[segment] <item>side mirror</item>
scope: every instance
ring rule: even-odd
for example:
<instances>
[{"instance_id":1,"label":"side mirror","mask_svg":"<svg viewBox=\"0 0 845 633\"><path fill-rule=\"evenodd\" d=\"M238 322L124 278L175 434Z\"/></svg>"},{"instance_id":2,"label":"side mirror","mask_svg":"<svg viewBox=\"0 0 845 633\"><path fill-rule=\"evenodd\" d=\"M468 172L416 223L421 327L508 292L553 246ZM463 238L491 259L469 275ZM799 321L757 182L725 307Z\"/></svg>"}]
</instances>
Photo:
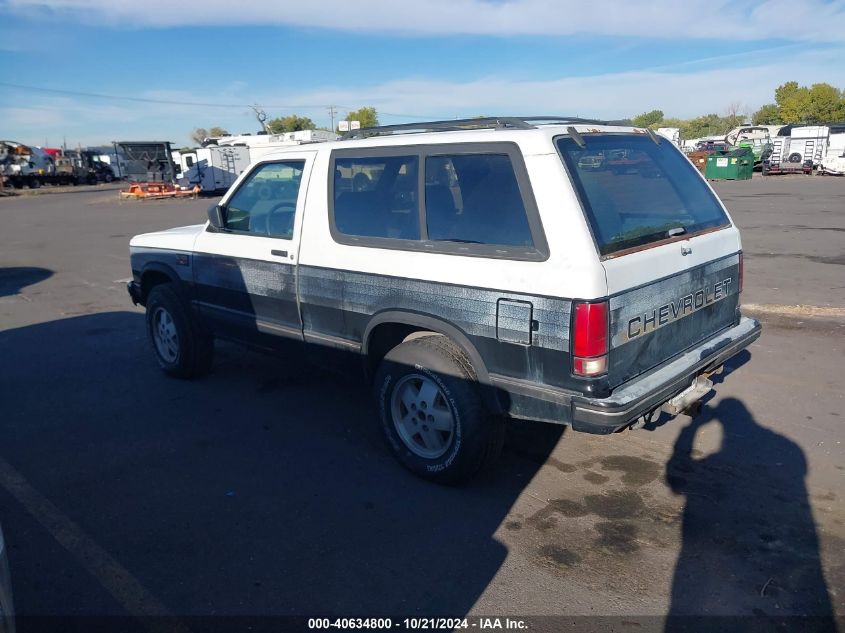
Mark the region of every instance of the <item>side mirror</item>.
<instances>
[{"instance_id":1,"label":"side mirror","mask_svg":"<svg viewBox=\"0 0 845 633\"><path fill-rule=\"evenodd\" d=\"M212 204L207 210L208 219L212 227L219 230L225 228L225 206L221 204Z\"/></svg>"}]
</instances>

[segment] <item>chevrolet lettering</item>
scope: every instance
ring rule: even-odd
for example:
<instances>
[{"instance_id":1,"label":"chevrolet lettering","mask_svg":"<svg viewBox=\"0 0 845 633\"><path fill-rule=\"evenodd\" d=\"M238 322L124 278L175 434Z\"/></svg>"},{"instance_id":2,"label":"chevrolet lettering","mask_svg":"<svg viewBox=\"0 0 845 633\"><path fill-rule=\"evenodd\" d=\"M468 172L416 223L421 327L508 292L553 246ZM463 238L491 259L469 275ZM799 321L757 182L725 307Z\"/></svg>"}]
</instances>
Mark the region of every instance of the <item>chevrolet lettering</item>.
<instances>
[{"instance_id":1,"label":"chevrolet lettering","mask_svg":"<svg viewBox=\"0 0 845 633\"><path fill-rule=\"evenodd\" d=\"M566 425L576 431L603 434L641 426L659 412L689 412L713 385L707 377L760 336L760 324L741 315L742 249L739 231L709 184L673 144L647 130L573 117L485 117L354 130L338 141L293 146L263 157L240 176L202 223L133 237L130 244L132 280L127 287L133 302L146 307L146 329L152 353L166 375L195 378L211 371L216 339L234 341L284 357L289 366L312 361L343 373L363 370L375 401L376 418L387 448L406 469L433 482L452 483L468 479L500 454L507 424L516 419Z\"/></svg>"},{"instance_id":2,"label":"chevrolet lettering","mask_svg":"<svg viewBox=\"0 0 845 633\"><path fill-rule=\"evenodd\" d=\"M628 323L628 338L631 339L663 326L724 298L729 294L729 288L731 284L731 277L680 298L674 302L663 305L649 313L630 319Z\"/></svg>"}]
</instances>

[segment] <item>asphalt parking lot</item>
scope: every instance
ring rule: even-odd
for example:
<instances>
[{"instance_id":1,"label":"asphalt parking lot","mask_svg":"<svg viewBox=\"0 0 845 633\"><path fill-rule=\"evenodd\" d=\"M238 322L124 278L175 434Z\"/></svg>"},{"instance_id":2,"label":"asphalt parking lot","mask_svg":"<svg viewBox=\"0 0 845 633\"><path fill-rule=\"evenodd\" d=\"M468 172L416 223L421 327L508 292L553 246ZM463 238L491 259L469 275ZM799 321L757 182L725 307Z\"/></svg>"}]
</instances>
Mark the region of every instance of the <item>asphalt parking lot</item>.
<instances>
[{"instance_id":1,"label":"asphalt parking lot","mask_svg":"<svg viewBox=\"0 0 845 633\"><path fill-rule=\"evenodd\" d=\"M383 446L363 383L220 344L213 374L194 383L168 379L158 370L144 336L143 313L126 295L128 239L135 233L203 221L209 200L122 203L111 190L0 199L0 515L8 546L17 609L25 627L27 616L378 616L518 616L554 631L561 623L536 616L619 616L637 630L662 627L664 615L845 617L845 362L845 179L810 177L757 178L715 185L743 232L746 265L744 301L765 324L763 337L733 363L700 415L605 437L577 434L542 425L514 424L499 467L464 488L437 488L401 470ZM830 630L831 620L804 620L802 630Z\"/></svg>"}]
</instances>

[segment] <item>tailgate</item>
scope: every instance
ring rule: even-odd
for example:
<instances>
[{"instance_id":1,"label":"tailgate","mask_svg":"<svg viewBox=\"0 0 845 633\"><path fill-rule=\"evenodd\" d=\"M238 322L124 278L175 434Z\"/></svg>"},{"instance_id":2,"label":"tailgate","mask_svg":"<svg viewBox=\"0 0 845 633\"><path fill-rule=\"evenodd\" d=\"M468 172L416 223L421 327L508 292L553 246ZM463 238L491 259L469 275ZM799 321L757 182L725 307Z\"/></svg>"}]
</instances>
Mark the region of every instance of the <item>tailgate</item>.
<instances>
[{"instance_id":1,"label":"tailgate","mask_svg":"<svg viewBox=\"0 0 845 633\"><path fill-rule=\"evenodd\" d=\"M672 358L738 321L739 279L740 254L734 253L682 271L654 282L614 294L609 300L609 326L610 340L608 378L612 388Z\"/></svg>"}]
</instances>

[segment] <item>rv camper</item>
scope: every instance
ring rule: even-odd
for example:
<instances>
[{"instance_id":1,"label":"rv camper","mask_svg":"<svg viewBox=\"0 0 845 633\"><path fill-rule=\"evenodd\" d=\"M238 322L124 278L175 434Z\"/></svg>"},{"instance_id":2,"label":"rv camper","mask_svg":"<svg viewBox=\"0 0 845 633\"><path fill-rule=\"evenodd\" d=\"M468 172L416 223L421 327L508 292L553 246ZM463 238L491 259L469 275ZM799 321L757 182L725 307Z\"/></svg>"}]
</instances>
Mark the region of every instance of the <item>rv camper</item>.
<instances>
[{"instance_id":1,"label":"rv camper","mask_svg":"<svg viewBox=\"0 0 845 633\"><path fill-rule=\"evenodd\" d=\"M835 175L845 175L845 125L837 125L835 126L830 126L830 133L827 151L821 162L819 173Z\"/></svg>"},{"instance_id":2,"label":"rv camper","mask_svg":"<svg viewBox=\"0 0 845 633\"><path fill-rule=\"evenodd\" d=\"M657 134L667 139L671 142L676 146L680 148L682 145L680 130L680 128L672 127L661 127L656 130Z\"/></svg>"},{"instance_id":3,"label":"rv camper","mask_svg":"<svg viewBox=\"0 0 845 633\"><path fill-rule=\"evenodd\" d=\"M185 151L173 152L173 156L180 183L192 187L198 184L204 192L225 192L247 168L251 162L249 148L242 146L211 146Z\"/></svg>"},{"instance_id":4,"label":"rv camper","mask_svg":"<svg viewBox=\"0 0 845 633\"><path fill-rule=\"evenodd\" d=\"M830 129L826 126L793 126L789 128L783 128L779 134L772 139L771 153L763 163L763 175L801 172L808 174L812 173L813 169L820 166L822 159L826 154ZM789 136L780 135L788 129Z\"/></svg>"}]
</instances>

